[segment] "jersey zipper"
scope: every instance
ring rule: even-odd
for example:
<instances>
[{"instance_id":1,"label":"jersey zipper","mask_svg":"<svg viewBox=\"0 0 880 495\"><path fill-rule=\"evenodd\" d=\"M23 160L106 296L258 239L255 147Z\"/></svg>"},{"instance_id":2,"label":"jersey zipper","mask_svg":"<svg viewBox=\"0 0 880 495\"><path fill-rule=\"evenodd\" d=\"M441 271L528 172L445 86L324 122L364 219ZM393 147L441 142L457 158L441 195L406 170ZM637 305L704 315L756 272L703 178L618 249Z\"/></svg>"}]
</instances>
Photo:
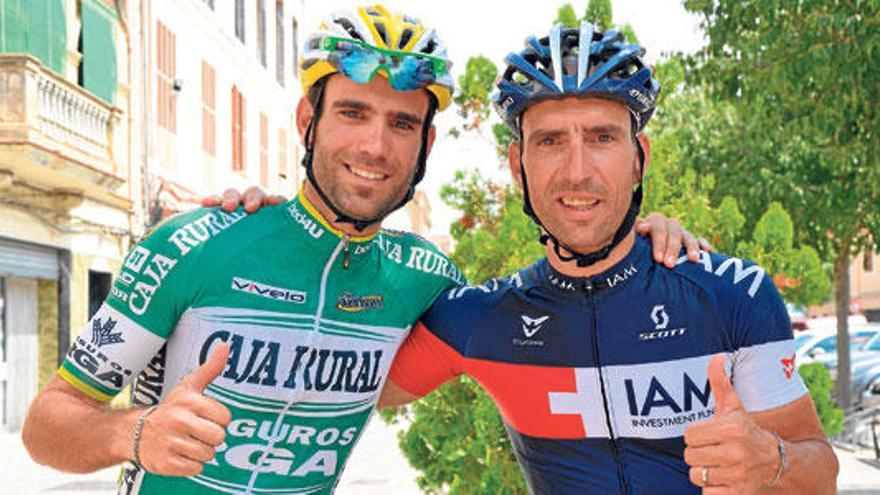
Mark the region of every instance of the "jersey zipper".
<instances>
[{"instance_id":1,"label":"jersey zipper","mask_svg":"<svg viewBox=\"0 0 880 495\"><path fill-rule=\"evenodd\" d=\"M321 317L326 300L326 290L331 270L340 253L344 249L347 257L349 241L348 235L344 235L333 251L323 269L320 283L318 304L315 315L315 320L311 340L307 343L313 348L315 343L320 337L320 325ZM251 473L246 490L241 495L252 495L260 471L277 440L282 422L287 413L297 400L296 396L287 402L282 410L277 416L267 442L266 447Z\"/></svg>"},{"instance_id":2,"label":"jersey zipper","mask_svg":"<svg viewBox=\"0 0 880 495\"><path fill-rule=\"evenodd\" d=\"M602 363L600 358L599 339L596 315L596 308L593 291L593 285L591 280L587 280L585 287L590 307L590 313L593 335L593 351L594 359L599 376L601 394L606 424L608 431L615 463L617 469L618 479L622 494L627 495L628 491L619 448L612 425L611 414Z\"/></svg>"},{"instance_id":3,"label":"jersey zipper","mask_svg":"<svg viewBox=\"0 0 880 495\"><path fill-rule=\"evenodd\" d=\"M343 234L342 239L344 252L343 255L343 268L348 270L350 263L350 236L347 234Z\"/></svg>"}]
</instances>

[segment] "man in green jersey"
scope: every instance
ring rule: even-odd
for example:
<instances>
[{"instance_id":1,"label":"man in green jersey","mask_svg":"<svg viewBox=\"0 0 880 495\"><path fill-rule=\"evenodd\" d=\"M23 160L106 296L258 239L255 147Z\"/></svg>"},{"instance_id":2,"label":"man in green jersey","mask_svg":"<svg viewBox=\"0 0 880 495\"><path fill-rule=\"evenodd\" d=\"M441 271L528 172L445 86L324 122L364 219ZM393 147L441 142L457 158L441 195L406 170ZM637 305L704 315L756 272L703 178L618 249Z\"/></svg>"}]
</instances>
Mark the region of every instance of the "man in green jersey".
<instances>
[{"instance_id":1,"label":"man in green jersey","mask_svg":"<svg viewBox=\"0 0 880 495\"><path fill-rule=\"evenodd\" d=\"M155 229L129 253L105 303L74 342L58 374L33 402L22 434L33 459L64 471L85 472L126 462L119 493L134 494L264 493L287 494L330 493L374 408L396 350L419 316L443 290L464 281L457 268L431 245L414 235L379 230L381 219L410 200L434 140L433 114L449 105L453 85L443 44L434 32L412 18L374 6L332 16L307 43L302 79L307 94L297 108L297 124L305 140L307 182L294 200L263 209L257 216L206 208L176 216ZM112 410L105 404L132 381L132 409Z\"/></svg>"}]
</instances>

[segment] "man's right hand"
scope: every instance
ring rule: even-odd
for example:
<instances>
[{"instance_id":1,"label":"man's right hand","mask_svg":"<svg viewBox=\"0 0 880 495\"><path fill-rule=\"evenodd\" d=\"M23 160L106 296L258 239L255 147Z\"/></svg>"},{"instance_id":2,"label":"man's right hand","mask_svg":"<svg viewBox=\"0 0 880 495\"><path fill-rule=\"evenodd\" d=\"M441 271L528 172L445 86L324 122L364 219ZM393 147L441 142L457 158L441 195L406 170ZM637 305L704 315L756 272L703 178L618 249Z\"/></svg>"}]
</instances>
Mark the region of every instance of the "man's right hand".
<instances>
[{"instance_id":1,"label":"man's right hand","mask_svg":"<svg viewBox=\"0 0 880 495\"><path fill-rule=\"evenodd\" d=\"M146 419L142 428L139 449L139 458L144 469L152 473L170 476L193 476L201 473L204 463L212 460L216 453L214 449L225 441L225 428L231 421L231 412L219 402L202 394L206 387L224 371L230 351L227 343L221 343L214 350L206 362L178 384L174 389Z\"/></svg>"},{"instance_id":2,"label":"man's right hand","mask_svg":"<svg viewBox=\"0 0 880 495\"><path fill-rule=\"evenodd\" d=\"M286 197L279 195L267 195L262 189L257 186L253 186L244 191L243 196L238 190L230 188L225 191L222 196L214 195L208 196L202 199L202 206L209 207L213 207L220 206L224 211L233 212L242 204L246 212L251 213L256 213L261 207L276 205L287 201Z\"/></svg>"}]
</instances>

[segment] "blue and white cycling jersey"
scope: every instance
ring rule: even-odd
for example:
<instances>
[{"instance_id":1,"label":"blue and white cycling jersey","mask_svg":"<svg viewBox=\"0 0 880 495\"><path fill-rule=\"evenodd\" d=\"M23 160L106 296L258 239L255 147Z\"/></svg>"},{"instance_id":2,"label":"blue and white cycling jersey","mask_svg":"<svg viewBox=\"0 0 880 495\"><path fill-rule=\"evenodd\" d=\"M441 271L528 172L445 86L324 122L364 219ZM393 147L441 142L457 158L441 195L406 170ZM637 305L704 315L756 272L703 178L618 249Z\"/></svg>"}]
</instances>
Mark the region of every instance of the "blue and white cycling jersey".
<instances>
[{"instance_id":1,"label":"blue and white cycling jersey","mask_svg":"<svg viewBox=\"0 0 880 495\"><path fill-rule=\"evenodd\" d=\"M749 412L785 406L807 393L795 367L791 326L785 307L770 277L755 263L723 255L702 252L699 263L686 262L684 256L673 270L653 261L649 242L638 237L631 252L611 269L590 278L572 278L557 272L545 258L507 278L491 280L484 285L450 289L440 296L399 351L389 378L409 393L422 396L450 378L465 373L477 380L498 405L531 491L538 494L701 493L688 479L689 466L683 461L684 431L688 425L714 416L714 402L707 377L707 364L715 353L725 353L733 385Z\"/></svg>"}]
</instances>

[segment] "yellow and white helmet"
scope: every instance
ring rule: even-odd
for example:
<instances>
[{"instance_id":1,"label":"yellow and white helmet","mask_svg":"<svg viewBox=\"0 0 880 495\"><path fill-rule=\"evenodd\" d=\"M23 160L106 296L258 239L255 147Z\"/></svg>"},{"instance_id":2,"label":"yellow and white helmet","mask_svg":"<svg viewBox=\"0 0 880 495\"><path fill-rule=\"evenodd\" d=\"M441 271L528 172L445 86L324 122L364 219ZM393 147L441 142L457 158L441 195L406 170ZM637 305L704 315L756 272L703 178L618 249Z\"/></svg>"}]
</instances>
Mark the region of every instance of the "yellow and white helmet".
<instances>
[{"instance_id":1,"label":"yellow and white helmet","mask_svg":"<svg viewBox=\"0 0 880 495\"><path fill-rule=\"evenodd\" d=\"M448 70L451 65L445 46L434 29L428 28L417 19L401 13L392 13L379 4L334 13L320 25L318 30L307 37L303 56L300 63L302 88L305 94L318 81L330 74L340 72L339 62L334 53L337 46L334 41L344 40L389 55L388 59L399 59L398 55L414 55L418 58L432 61L426 74L423 72L417 75L419 81L413 82L411 76L406 83L415 84L431 92L436 97L438 110L442 111L450 105L454 87L454 81ZM390 79L395 76L388 67L379 66L378 70ZM372 78L377 70L372 70L365 77ZM413 75L404 73L400 78ZM353 79L350 74L344 74Z\"/></svg>"}]
</instances>

